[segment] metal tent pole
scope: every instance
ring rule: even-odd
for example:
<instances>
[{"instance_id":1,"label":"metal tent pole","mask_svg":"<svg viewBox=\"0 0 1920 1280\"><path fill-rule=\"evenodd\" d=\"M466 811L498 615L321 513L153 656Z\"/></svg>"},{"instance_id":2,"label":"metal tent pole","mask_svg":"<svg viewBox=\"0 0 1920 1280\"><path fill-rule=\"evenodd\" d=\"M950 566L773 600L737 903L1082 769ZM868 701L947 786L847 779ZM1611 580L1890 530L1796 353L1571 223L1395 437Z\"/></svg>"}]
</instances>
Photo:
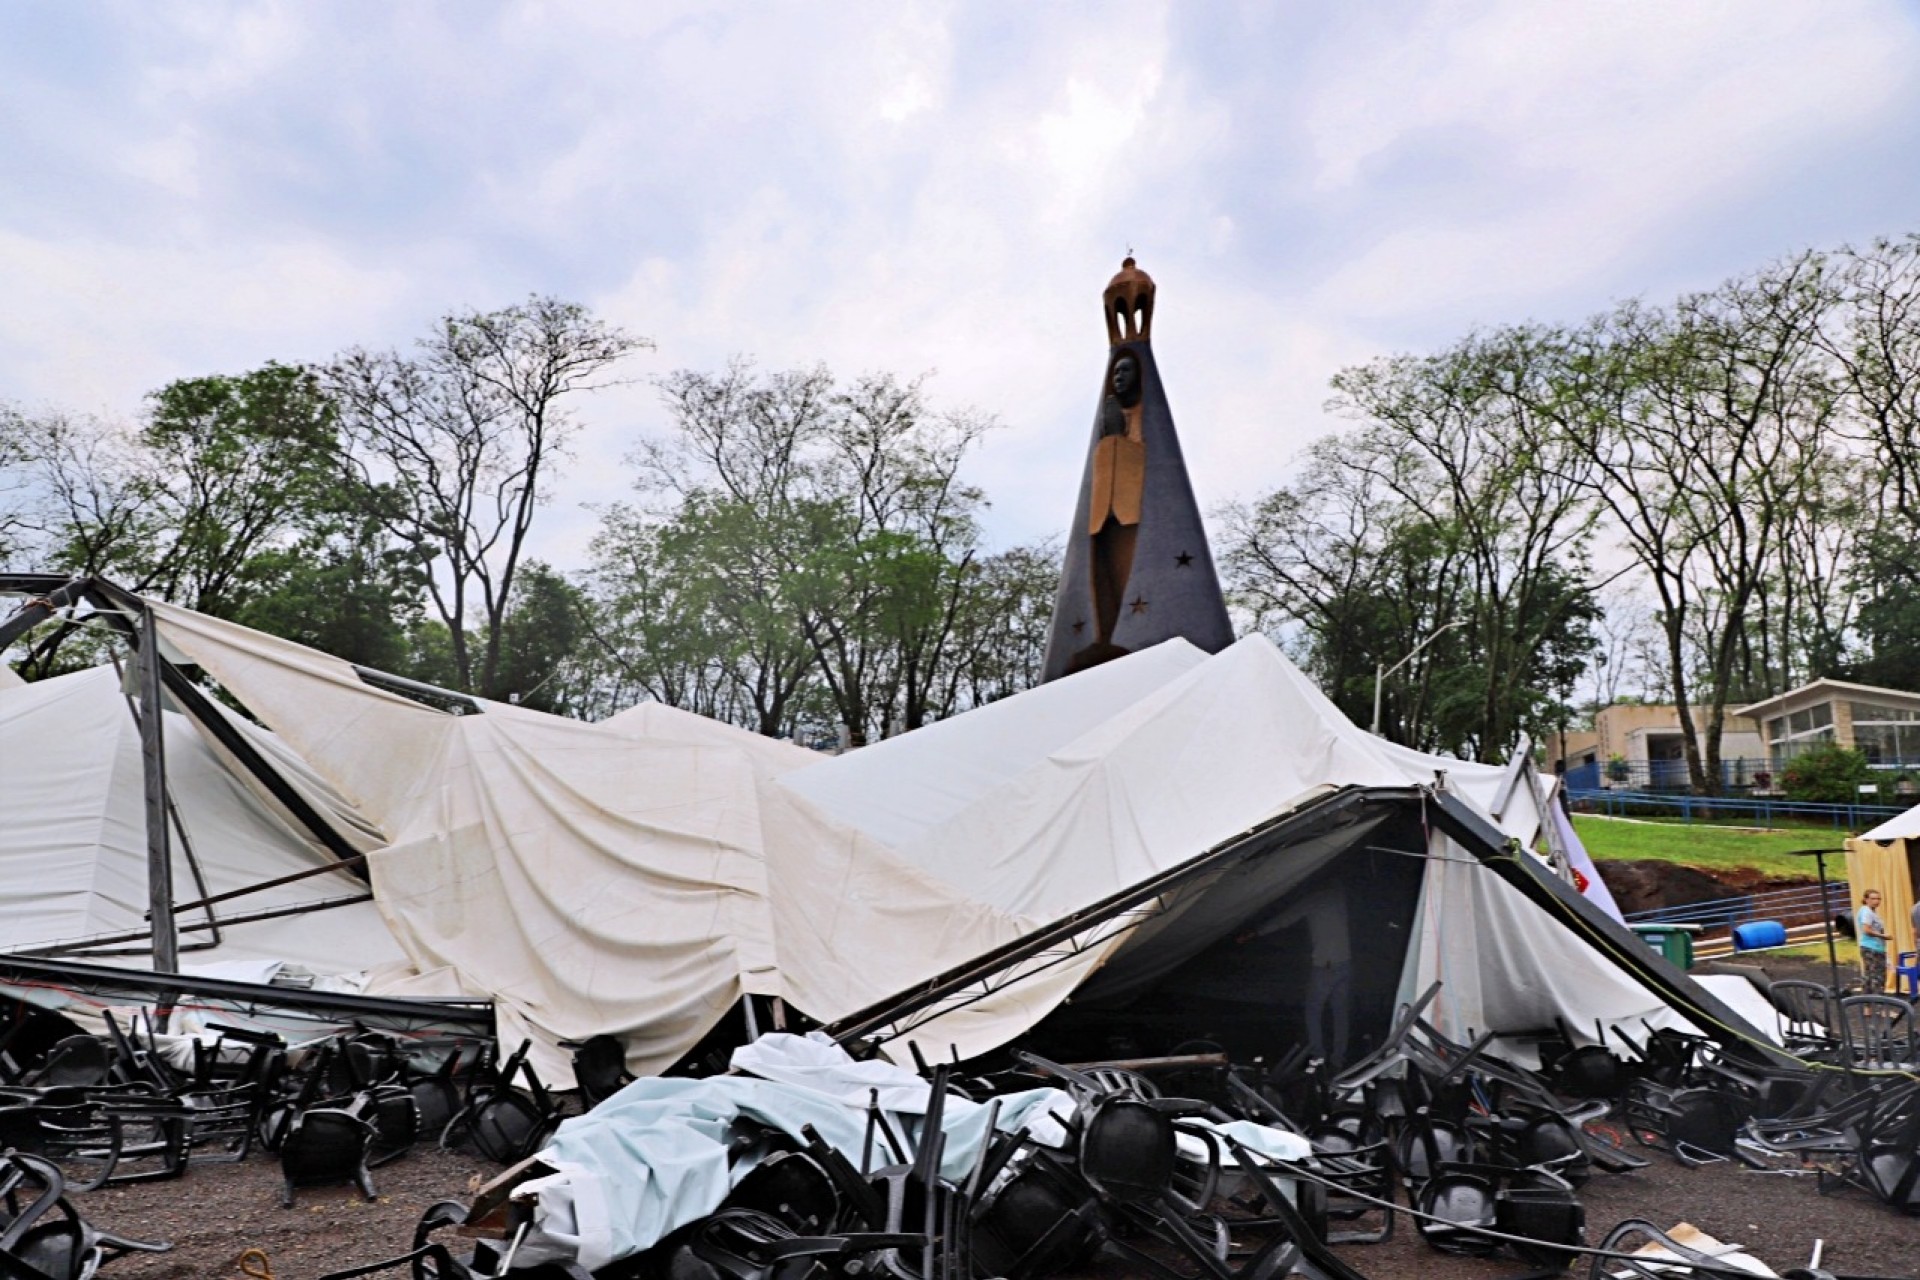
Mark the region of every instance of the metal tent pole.
<instances>
[{"instance_id":1,"label":"metal tent pole","mask_svg":"<svg viewBox=\"0 0 1920 1280\"><path fill-rule=\"evenodd\" d=\"M143 610L140 618L137 669L141 707L140 726L144 772L150 915L152 921L154 970L160 973L177 973L179 965L177 928L173 908L172 876L163 729L163 700L159 643L151 610ZM168 1009L164 1004L160 1011L163 1028Z\"/></svg>"}]
</instances>

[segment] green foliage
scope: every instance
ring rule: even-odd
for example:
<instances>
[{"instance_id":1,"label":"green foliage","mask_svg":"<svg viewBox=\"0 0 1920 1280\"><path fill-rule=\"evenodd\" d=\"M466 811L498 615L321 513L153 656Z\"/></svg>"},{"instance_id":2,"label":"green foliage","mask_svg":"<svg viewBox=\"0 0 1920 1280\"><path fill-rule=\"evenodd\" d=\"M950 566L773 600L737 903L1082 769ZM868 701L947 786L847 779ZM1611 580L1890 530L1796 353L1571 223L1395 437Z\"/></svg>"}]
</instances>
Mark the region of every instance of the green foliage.
<instances>
[{"instance_id":1,"label":"green foliage","mask_svg":"<svg viewBox=\"0 0 1920 1280\"><path fill-rule=\"evenodd\" d=\"M1045 629L1039 599L1050 601L1056 569L1036 588L1038 555L984 556L976 518L985 498L957 477L961 460L992 422L973 413L934 409L918 381L903 382L881 373L842 383L821 367L766 373L737 361L719 374L679 370L660 384L674 430L637 455L654 507L626 506L610 511L594 549L592 624L605 670L656 698L751 726L762 733L833 742L841 732L855 745L907 729L1031 682Z\"/></svg>"},{"instance_id":2,"label":"green foliage","mask_svg":"<svg viewBox=\"0 0 1920 1280\"><path fill-rule=\"evenodd\" d=\"M351 507L351 497L340 485L334 408L310 373L271 363L247 374L179 380L154 393L141 442L153 455L144 494L166 533L154 543L128 550L129 566L138 586L216 616L230 616L246 598L254 556L273 553L286 540L311 531Z\"/></svg>"},{"instance_id":3,"label":"green foliage","mask_svg":"<svg viewBox=\"0 0 1920 1280\"><path fill-rule=\"evenodd\" d=\"M314 534L289 547L261 553L249 564L247 596L234 615L241 624L287 638L353 663L404 676L427 680L415 667L410 630L420 625L422 573L409 552L383 545L376 524L364 519Z\"/></svg>"},{"instance_id":4,"label":"green foliage","mask_svg":"<svg viewBox=\"0 0 1920 1280\"><path fill-rule=\"evenodd\" d=\"M1920 690L1920 552L1912 535L1894 530L1870 535L1855 566L1854 586L1861 596L1856 625L1864 650L1845 671L1846 678L1872 685L1911 691Z\"/></svg>"},{"instance_id":5,"label":"green foliage","mask_svg":"<svg viewBox=\"0 0 1920 1280\"><path fill-rule=\"evenodd\" d=\"M600 320L584 307L552 297L537 296L497 311L456 311L441 318L410 354L354 349L342 353L319 374L336 406L347 445L342 455L368 494L380 498L366 507L388 534L431 571L423 579L433 611L442 623L454 670L448 686L472 693L502 687L502 647L530 530L573 431L572 397L608 384L613 366L648 343Z\"/></svg>"},{"instance_id":6,"label":"green foliage","mask_svg":"<svg viewBox=\"0 0 1920 1280\"><path fill-rule=\"evenodd\" d=\"M1860 786L1873 780L1868 760L1862 752L1834 745L1821 745L1803 751L1791 759L1780 772L1781 789L1789 800L1830 803L1852 803L1861 800Z\"/></svg>"},{"instance_id":7,"label":"green foliage","mask_svg":"<svg viewBox=\"0 0 1920 1280\"><path fill-rule=\"evenodd\" d=\"M1596 644L1593 625L1600 615L1585 557L1594 519L1577 450L1542 427L1531 406L1555 354L1550 335L1517 329L1475 336L1431 358L1398 357L1343 371L1334 382L1340 406L1362 423L1354 432L1315 443L1298 482L1230 513L1221 563L1234 601L1260 625L1279 632L1351 719L1368 724L1378 691L1384 733L1394 740L1477 759L1503 759L1524 732L1539 737L1571 713L1566 703ZM1376 671L1392 671L1376 692Z\"/></svg>"},{"instance_id":8,"label":"green foliage","mask_svg":"<svg viewBox=\"0 0 1920 1280\"><path fill-rule=\"evenodd\" d=\"M500 656L493 686L484 692L487 697L554 714L571 714L580 693L574 676L575 658L587 636L588 608L584 593L544 563L529 560L520 573L501 639Z\"/></svg>"}]
</instances>

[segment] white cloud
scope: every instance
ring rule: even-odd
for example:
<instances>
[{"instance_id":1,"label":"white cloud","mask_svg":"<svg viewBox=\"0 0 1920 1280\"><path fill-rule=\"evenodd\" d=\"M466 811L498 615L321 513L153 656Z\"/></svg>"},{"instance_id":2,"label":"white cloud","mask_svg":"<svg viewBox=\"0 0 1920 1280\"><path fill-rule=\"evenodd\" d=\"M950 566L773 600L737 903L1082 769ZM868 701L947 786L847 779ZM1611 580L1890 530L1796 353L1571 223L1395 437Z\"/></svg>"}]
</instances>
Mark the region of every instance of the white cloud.
<instances>
[{"instance_id":1,"label":"white cloud","mask_svg":"<svg viewBox=\"0 0 1920 1280\"><path fill-rule=\"evenodd\" d=\"M10 295L0 326L0 397L127 412L166 379L407 341L448 307L501 305L534 290L578 298L661 346L631 364L636 377L751 353L770 366L826 361L841 372L938 370L935 397L997 412L1007 423L976 459L1002 541L1044 535L1068 517L1104 347L1097 295L1129 243L1162 286L1155 339L1203 504L1271 486L1308 439L1338 426L1320 411L1334 370L1387 351L1446 342L1474 323L1584 314L1617 297L1702 284L1808 242L1880 231L1869 211L1920 206L1920 175L1884 159L1911 149L1920 79L1914 23L1895 6L1407 4L1308 21L1262 11L1129 0L1095 12L963 5L387 5L203 4L140 10L126 29L50 8L48 39L78 58L42 59L28 39L0 52L0 105L25 123L0 143L13 183L0 194L0 264ZM576 563L592 527L577 505L623 495L622 454L661 416L645 384L583 403L579 456L542 523L543 555Z\"/></svg>"}]
</instances>

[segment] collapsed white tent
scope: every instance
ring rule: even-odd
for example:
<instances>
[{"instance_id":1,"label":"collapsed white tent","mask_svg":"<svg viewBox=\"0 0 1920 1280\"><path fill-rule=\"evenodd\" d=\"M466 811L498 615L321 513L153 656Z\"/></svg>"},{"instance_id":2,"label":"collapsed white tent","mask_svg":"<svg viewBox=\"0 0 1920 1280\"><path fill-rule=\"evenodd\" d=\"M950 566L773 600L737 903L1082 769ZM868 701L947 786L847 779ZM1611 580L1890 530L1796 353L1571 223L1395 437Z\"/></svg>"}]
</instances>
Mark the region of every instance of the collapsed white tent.
<instances>
[{"instance_id":1,"label":"collapsed white tent","mask_svg":"<svg viewBox=\"0 0 1920 1280\"><path fill-rule=\"evenodd\" d=\"M181 609L151 605L167 653L201 667L279 736L268 761L341 824L385 840L367 856L381 917L413 968L495 1000L503 1037L531 1036L543 1076L568 1078L561 1041L607 1032L623 1039L635 1071L658 1071L682 1055L745 995L776 997L821 1020L844 1019L972 967L994 975L992 992L916 1022L902 1037L969 1054L998 1046L1076 1000L1125 998L1216 935L1248 925L1282 931L1286 898L1321 892L1330 866L1377 864L1401 887L1392 988L1407 993L1443 981L1445 1028L1537 1028L1562 1015L1578 1028L1662 1016L1670 989L1632 976L1654 959L1617 954L1494 876L1421 818L1441 769L1445 792L1498 823L1480 844L1497 852L1503 833L1531 844L1541 821L1537 795L1502 770L1405 753L1355 729L1265 640L1247 640L1212 658L1179 643L1158 647L845 757L826 758L663 707L641 707L598 726L478 701L465 716L376 687L349 663ZM1156 879L1285 815L1315 816L1358 788L1394 799L1267 848L1234 872L1245 902L1155 892ZM1140 901L1077 932L1080 914L1128 893ZM1066 952L1039 962L1029 943L1049 932L1073 939ZM367 951L343 946L334 967L352 967ZM1023 970L995 969L995 956L1018 952Z\"/></svg>"},{"instance_id":2,"label":"collapsed white tent","mask_svg":"<svg viewBox=\"0 0 1920 1280\"><path fill-rule=\"evenodd\" d=\"M851 1008L894 989L903 974L932 973L981 948L1014 940L1039 922L991 907L901 861L884 848L771 786L772 778L817 756L678 713L646 711L596 726L497 703L476 702L478 714L457 715L366 685L350 665L285 641L179 609L154 605L162 639L205 669L387 833L391 842L368 858L377 900L396 938L418 968L452 970L471 993L495 998L503 1038L532 1037L536 1068L550 1080L570 1076L559 1042L607 1032L622 1038L635 1071L658 1071L676 1061L744 995L776 996L806 1011Z\"/></svg>"},{"instance_id":3,"label":"collapsed white tent","mask_svg":"<svg viewBox=\"0 0 1920 1280\"><path fill-rule=\"evenodd\" d=\"M7 761L0 796L0 936L9 952L52 952L122 964L144 959L149 901L141 742L132 707L113 668L103 667L0 691L0 760ZM176 901L184 903L339 864L336 858L290 825L183 715L168 711L163 729L174 826L171 852ZM218 914L205 910L180 913L183 972L288 961L326 973L402 962L405 957L367 896L366 883L338 869L254 893ZM298 764L282 755L281 766L297 778Z\"/></svg>"},{"instance_id":4,"label":"collapsed white tent","mask_svg":"<svg viewBox=\"0 0 1920 1280\"><path fill-rule=\"evenodd\" d=\"M1262 637L1249 637L1213 657L1175 641L784 778L780 783L845 823L884 839L906 860L1003 908L1055 920L1122 886L1140 883L1339 787L1444 786L1465 797L1507 837L1531 849L1547 821L1537 793L1517 769L1432 757L1384 742L1351 724L1304 674ZM1557 1018L1584 1032L1599 1022L1632 1026L1669 1019L1666 999L1593 952L1592 945L1534 906L1435 830L1424 850L1427 868L1398 995L1409 999L1437 980L1445 985L1435 1013L1441 1029L1552 1028ZM1126 937L1116 933L1106 944L1048 964L1043 974L918 1026L910 1034L930 1048L958 1045L962 1052L1002 1042L1036 1022L1110 959ZM1299 883L1315 869L1304 847L1292 854ZM1335 841L1311 850L1311 858L1335 857L1350 843Z\"/></svg>"}]
</instances>

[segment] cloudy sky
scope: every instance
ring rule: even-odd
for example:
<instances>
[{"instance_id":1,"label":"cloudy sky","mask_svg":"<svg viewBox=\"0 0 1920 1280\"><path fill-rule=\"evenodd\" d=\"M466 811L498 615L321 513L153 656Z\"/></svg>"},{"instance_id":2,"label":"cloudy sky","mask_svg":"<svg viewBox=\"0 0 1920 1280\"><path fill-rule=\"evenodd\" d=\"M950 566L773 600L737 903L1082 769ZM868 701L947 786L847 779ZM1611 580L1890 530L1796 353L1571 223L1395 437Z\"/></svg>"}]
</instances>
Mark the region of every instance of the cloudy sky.
<instances>
[{"instance_id":1,"label":"cloudy sky","mask_svg":"<svg viewBox=\"0 0 1920 1280\"><path fill-rule=\"evenodd\" d=\"M1796 250L1920 228L1920 11L1911 2L1402 3L810 4L254 2L0 0L0 400L132 418L146 392L172 378L324 358L346 345L404 345L447 309L502 306L537 291L575 300L658 344L628 368L636 383L581 405L585 432L541 533L544 554L577 565L594 521L581 505L622 496L622 455L662 421L648 378L746 353L771 366L825 361L840 372L933 370L936 401L990 410L1005 423L971 466L995 503L989 530L999 546L1052 534L1069 519L1105 350L1098 295L1129 244L1160 285L1154 342L1203 505L1256 494L1285 478L1304 444L1341 425L1322 409L1335 370L1379 355L1441 346L1478 324L1579 319L1628 295L1665 299Z\"/></svg>"}]
</instances>

